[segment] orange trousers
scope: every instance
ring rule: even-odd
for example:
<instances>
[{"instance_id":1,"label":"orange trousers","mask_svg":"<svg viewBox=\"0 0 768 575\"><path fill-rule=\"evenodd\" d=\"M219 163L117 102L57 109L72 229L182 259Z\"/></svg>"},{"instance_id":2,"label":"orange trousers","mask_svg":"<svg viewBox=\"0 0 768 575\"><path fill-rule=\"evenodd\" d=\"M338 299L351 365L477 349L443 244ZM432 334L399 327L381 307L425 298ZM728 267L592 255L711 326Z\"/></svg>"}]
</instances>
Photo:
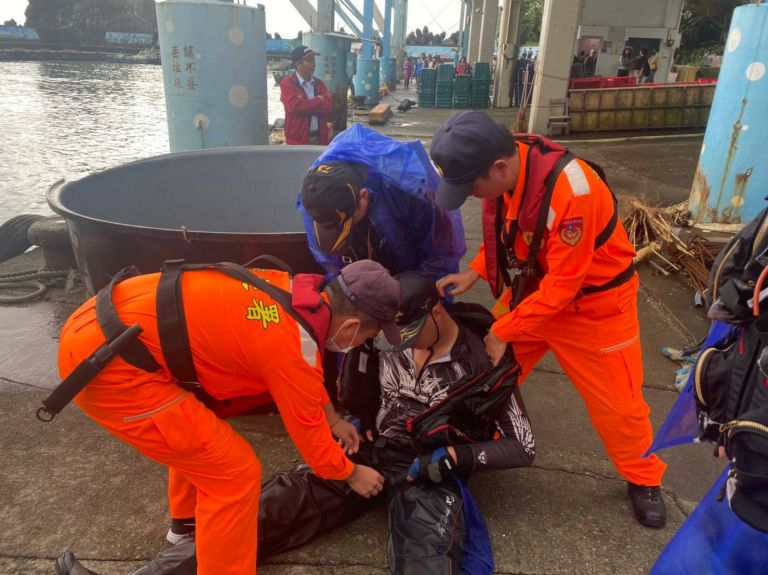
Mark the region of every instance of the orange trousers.
<instances>
[{"instance_id":1,"label":"orange trousers","mask_svg":"<svg viewBox=\"0 0 768 575\"><path fill-rule=\"evenodd\" d=\"M603 442L609 456L619 473L628 481L645 486L660 486L666 464L655 455L642 457L652 442L653 434L649 417L650 409L644 400L642 392L643 370L637 311L637 294L639 283L636 275L630 282L608 291L587 296L573 302L564 310L529 333L517 333L511 343L516 356L522 367L522 382L547 351L551 350L584 401L593 425Z\"/></svg>"},{"instance_id":2,"label":"orange trousers","mask_svg":"<svg viewBox=\"0 0 768 575\"><path fill-rule=\"evenodd\" d=\"M77 396L76 401L84 412L117 437L148 457L168 467L173 487L174 481L184 485L190 505L181 517L195 517L198 575L252 575L256 572L258 511L261 477L261 468L258 458L247 441L191 394L180 388L164 370L149 374L137 369L116 358ZM85 357L104 341L100 330L94 322L82 328L63 330L59 358L60 373L65 377ZM172 514L175 501L171 498Z\"/></svg>"}]
</instances>

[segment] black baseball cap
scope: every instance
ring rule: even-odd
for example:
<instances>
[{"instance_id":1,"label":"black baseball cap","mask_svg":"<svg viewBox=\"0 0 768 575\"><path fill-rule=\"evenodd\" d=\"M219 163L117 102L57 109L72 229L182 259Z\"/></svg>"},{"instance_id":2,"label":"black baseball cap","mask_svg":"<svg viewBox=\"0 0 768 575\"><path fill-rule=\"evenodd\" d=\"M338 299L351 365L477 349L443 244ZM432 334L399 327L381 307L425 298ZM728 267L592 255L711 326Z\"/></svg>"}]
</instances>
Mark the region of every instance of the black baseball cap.
<instances>
[{"instance_id":1,"label":"black baseball cap","mask_svg":"<svg viewBox=\"0 0 768 575\"><path fill-rule=\"evenodd\" d=\"M399 310L401 298L401 284L380 264L371 260L359 260L344 267L337 278L341 289L354 306L380 322L385 341L397 346L401 341L396 319Z\"/></svg>"},{"instance_id":2,"label":"black baseball cap","mask_svg":"<svg viewBox=\"0 0 768 575\"><path fill-rule=\"evenodd\" d=\"M486 172L502 151L512 135L508 130L485 113L474 111L463 111L452 116L434 133L430 150L430 155L442 178L437 190L436 203L445 210L458 209L470 194L475 179Z\"/></svg>"},{"instance_id":3,"label":"black baseball cap","mask_svg":"<svg viewBox=\"0 0 768 575\"><path fill-rule=\"evenodd\" d=\"M419 272L409 271L396 275L395 279L399 282L401 293L399 309L396 318L397 329L399 330L399 344L393 344L389 338L384 338L380 333L374 340L374 346L382 351L401 351L411 346L422 330L434 307L440 300L440 296L434 281L431 277Z\"/></svg>"},{"instance_id":4,"label":"black baseball cap","mask_svg":"<svg viewBox=\"0 0 768 575\"><path fill-rule=\"evenodd\" d=\"M299 61L305 58L310 56L321 55L321 53L315 51L306 46L302 45L292 50L291 55L291 59L294 63Z\"/></svg>"},{"instance_id":5,"label":"black baseball cap","mask_svg":"<svg viewBox=\"0 0 768 575\"><path fill-rule=\"evenodd\" d=\"M313 230L318 244L322 251L334 253L342 249L349 237L353 223L352 216L357 209L361 190L365 184L368 174L368 167L362 164L347 162L327 162L311 168L304 179L301 191L301 201L302 205L314 222Z\"/></svg>"}]
</instances>

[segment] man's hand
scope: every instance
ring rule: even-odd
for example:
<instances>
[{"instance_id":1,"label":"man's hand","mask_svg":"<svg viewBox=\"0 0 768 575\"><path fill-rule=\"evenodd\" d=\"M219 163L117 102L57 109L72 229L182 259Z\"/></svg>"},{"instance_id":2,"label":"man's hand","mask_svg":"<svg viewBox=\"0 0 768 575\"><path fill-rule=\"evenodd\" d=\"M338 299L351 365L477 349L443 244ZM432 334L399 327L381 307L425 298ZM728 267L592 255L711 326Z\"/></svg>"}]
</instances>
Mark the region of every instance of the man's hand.
<instances>
[{"instance_id":1,"label":"man's hand","mask_svg":"<svg viewBox=\"0 0 768 575\"><path fill-rule=\"evenodd\" d=\"M492 330L490 330L484 340L485 344L486 352L490 359L493 366L497 365L505 354L508 344L497 337Z\"/></svg>"},{"instance_id":2,"label":"man's hand","mask_svg":"<svg viewBox=\"0 0 768 575\"><path fill-rule=\"evenodd\" d=\"M382 475L375 470L369 467L361 465L355 465L353 472L346 481L354 491L365 498L369 498L377 495L384 489L384 479Z\"/></svg>"},{"instance_id":3,"label":"man's hand","mask_svg":"<svg viewBox=\"0 0 768 575\"><path fill-rule=\"evenodd\" d=\"M354 416L350 421L356 428L360 437L361 442L370 441L368 442L373 442L375 438L374 427L375 429L375 421L367 417L358 416Z\"/></svg>"},{"instance_id":4,"label":"man's hand","mask_svg":"<svg viewBox=\"0 0 768 575\"><path fill-rule=\"evenodd\" d=\"M361 438L358 433L356 426L342 418L339 419L331 428L334 435L339 441L339 443L346 454L350 455L358 452Z\"/></svg>"},{"instance_id":5,"label":"man's hand","mask_svg":"<svg viewBox=\"0 0 768 575\"><path fill-rule=\"evenodd\" d=\"M430 454L422 455L414 459L408 471L407 481L411 482L418 479L430 481L434 483L439 483L443 481L450 471L456 468L455 452L450 453L446 448L442 447L435 450Z\"/></svg>"},{"instance_id":6,"label":"man's hand","mask_svg":"<svg viewBox=\"0 0 768 575\"><path fill-rule=\"evenodd\" d=\"M476 271L470 269L464 272L455 274L450 274L440 279L436 282L436 286L441 296L445 297L446 287L451 286L450 295L460 295L466 292L473 286L480 276Z\"/></svg>"}]
</instances>

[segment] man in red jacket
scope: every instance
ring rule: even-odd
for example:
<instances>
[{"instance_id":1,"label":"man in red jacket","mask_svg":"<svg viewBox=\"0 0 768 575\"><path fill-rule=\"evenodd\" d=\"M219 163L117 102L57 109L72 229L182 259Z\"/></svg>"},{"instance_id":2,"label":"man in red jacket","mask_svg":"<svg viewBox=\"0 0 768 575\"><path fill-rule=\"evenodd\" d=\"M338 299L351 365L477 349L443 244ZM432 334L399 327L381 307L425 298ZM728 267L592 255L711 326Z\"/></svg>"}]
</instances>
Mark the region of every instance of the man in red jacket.
<instances>
[{"instance_id":1,"label":"man in red jacket","mask_svg":"<svg viewBox=\"0 0 768 575\"><path fill-rule=\"evenodd\" d=\"M333 103L326 85L318 78L313 76L316 64L315 57L318 53L305 46L300 46L293 50L291 56L296 72L280 82L281 100L285 109L285 125L284 130L286 145L327 145L329 141L329 132L328 125L333 107Z\"/></svg>"}]
</instances>

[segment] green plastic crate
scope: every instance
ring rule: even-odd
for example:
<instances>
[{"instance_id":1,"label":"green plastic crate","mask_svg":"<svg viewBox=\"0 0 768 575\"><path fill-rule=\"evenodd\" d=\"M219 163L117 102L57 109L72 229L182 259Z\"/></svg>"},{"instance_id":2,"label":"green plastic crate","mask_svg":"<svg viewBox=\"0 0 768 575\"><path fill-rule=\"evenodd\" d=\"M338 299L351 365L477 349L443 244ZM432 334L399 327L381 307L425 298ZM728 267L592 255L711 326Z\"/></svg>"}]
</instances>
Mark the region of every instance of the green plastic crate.
<instances>
[{"instance_id":1,"label":"green plastic crate","mask_svg":"<svg viewBox=\"0 0 768 575\"><path fill-rule=\"evenodd\" d=\"M437 82L452 82L455 75L455 70L453 64L439 64L437 68Z\"/></svg>"}]
</instances>

